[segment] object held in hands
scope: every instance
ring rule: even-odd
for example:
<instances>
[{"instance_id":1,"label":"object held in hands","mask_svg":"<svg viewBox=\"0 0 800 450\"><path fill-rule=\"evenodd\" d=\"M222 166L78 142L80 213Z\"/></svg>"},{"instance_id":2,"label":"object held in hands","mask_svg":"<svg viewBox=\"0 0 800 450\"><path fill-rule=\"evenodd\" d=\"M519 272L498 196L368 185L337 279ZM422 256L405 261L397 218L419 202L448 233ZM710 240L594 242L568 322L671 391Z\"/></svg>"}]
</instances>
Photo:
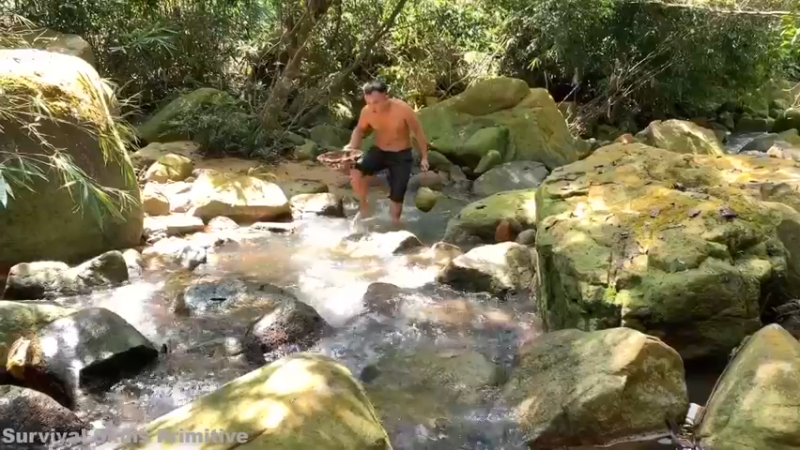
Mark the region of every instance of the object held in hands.
<instances>
[{"instance_id":1,"label":"object held in hands","mask_svg":"<svg viewBox=\"0 0 800 450\"><path fill-rule=\"evenodd\" d=\"M317 157L317 161L331 168L343 171L348 173L355 160L361 156L362 151L358 150L340 150L338 151L330 151L322 154Z\"/></svg>"}]
</instances>

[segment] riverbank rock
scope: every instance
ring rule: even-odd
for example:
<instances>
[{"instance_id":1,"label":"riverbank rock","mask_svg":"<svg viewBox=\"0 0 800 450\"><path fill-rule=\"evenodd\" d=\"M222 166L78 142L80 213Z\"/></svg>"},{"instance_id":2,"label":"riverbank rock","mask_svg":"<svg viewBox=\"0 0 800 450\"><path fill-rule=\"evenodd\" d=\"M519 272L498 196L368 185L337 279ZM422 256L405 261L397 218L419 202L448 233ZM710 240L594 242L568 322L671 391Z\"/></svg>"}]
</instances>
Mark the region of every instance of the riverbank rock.
<instances>
[{"instance_id":1,"label":"riverbank rock","mask_svg":"<svg viewBox=\"0 0 800 450\"><path fill-rule=\"evenodd\" d=\"M618 440L668 432L667 423L682 423L689 405L683 363L678 353L659 340L631 329L617 328L589 333L573 329L544 334L524 346L520 352L520 363L512 372L502 396L505 403L516 406L519 422L531 448L546 450L583 446L606 445Z\"/></svg>"},{"instance_id":2,"label":"riverbank rock","mask_svg":"<svg viewBox=\"0 0 800 450\"><path fill-rule=\"evenodd\" d=\"M238 448L267 448L273 450L320 449L337 450L391 450L389 439L370 401L360 384L345 366L325 356L303 353L284 358L241 377L221 387L216 391L151 422L145 429L150 438L138 444L123 445L117 448L129 450L148 448L149 442L154 442L159 433L211 429L245 433L251 440Z\"/></svg>"},{"instance_id":3,"label":"riverbank rock","mask_svg":"<svg viewBox=\"0 0 800 450\"><path fill-rule=\"evenodd\" d=\"M145 217L144 224L143 236L147 242L153 243L160 239L184 235L199 232L205 230L205 224L201 218L185 214L178 213L159 216Z\"/></svg>"},{"instance_id":4,"label":"riverbank rock","mask_svg":"<svg viewBox=\"0 0 800 450\"><path fill-rule=\"evenodd\" d=\"M407 421L411 423L428 422L447 415L446 408L456 404L467 405L480 403L484 390L496 384L498 376L497 366L480 353L467 349L438 349L430 347L421 347L412 350L406 349L399 349L388 351L376 363L366 367L360 375L369 395L388 428Z\"/></svg>"},{"instance_id":5,"label":"riverbank rock","mask_svg":"<svg viewBox=\"0 0 800 450\"><path fill-rule=\"evenodd\" d=\"M213 88L200 88L196 90L178 97L162 108L154 115L139 126L137 131L140 137L149 143L158 142L167 142L183 140L191 140L192 136L182 135L174 130L171 122L187 115L195 113L201 106L222 103L232 98L227 93Z\"/></svg>"},{"instance_id":6,"label":"riverbank rock","mask_svg":"<svg viewBox=\"0 0 800 450\"><path fill-rule=\"evenodd\" d=\"M92 66L96 65L95 57L91 45L79 35L61 33L53 30L45 29L38 29L34 30L25 30L18 35L28 43L31 48L64 54L82 59Z\"/></svg>"},{"instance_id":7,"label":"riverbank rock","mask_svg":"<svg viewBox=\"0 0 800 450\"><path fill-rule=\"evenodd\" d=\"M150 342L120 316L104 308L86 308L54 321L37 331L35 335L17 339L9 353L6 368L11 375L25 386L45 392L68 408L74 407L79 388L97 391L106 390L122 379L135 375L158 357L158 352Z\"/></svg>"},{"instance_id":8,"label":"riverbank rock","mask_svg":"<svg viewBox=\"0 0 800 450\"><path fill-rule=\"evenodd\" d=\"M64 189L63 176L49 167L41 167L45 178L33 177L27 182L30 190L12 186L14 197L9 196L0 218L0 267L8 267L21 262L49 260L73 263L90 258L109 250L138 246L142 231L143 212L139 205L140 193L131 163L121 140L112 133L114 125L109 108L116 108L117 101L92 66L78 57L41 50L0 50L0 80L5 87L4 99L16 98L23 103L35 97L46 104L53 119L46 116L35 118L36 135L45 136L46 144L28 130L34 119L23 116L4 116L0 121L3 132L0 136L0 147L16 148L18 152L33 155L51 154L48 144L61 148L78 167L101 186L119 190L127 194L132 201L126 203L118 216L107 214L99 217L87 209L81 193Z\"/></svg>"},{"instance_id":9,"label":"riverbank rock","mask_svg":"<svg viewBox=\"0 0 800 450\"><path fill-rule=\"evenodd\" d=\"M34 440L26 440L30 433L79 433L90 426L73 412L46 395L37 391L16 386L2 385L0 389L0 430L14 430L14 448L26 448L26 444L34 444L45 445L52 444L52 441ZM0 442L4 442L9 436L4 434Z\"/></svg>"},{"instance_id":10,"label":"riverbank rock","mask_svg":"<svg viewBox=\"0 0 800 450\"><path fill-rule=\"evenodd\" d=\"M290 354L305 351L316 343L331 328L313 307L296 300L284 300L274 310L260 317L247 331L244 338L244 346L247 357L250 361L260 365Z\"/></svg>"},{"instance_id":11,"label":"riverbank rock","mask_svg":"<svg viewBox=\"0 0 800 450\"><path fill-rule=\"evenodd\" d=\"M636 144L616 144L596 150L589 158L554 171L538 190L537 202L539 218L536 244L541 282L538 300L546 325L551 329L571 328L592 329L626 326L659 337L687 358L727 354L742 338L758 329L761 306L771 291L786 283L787 254L775 230L782 218L774 210L734 184L706 158L686 155ZM741 169L743 160L729 161Z\"/></svg>"},{"instance_id":12,"label":"riverbank rock","mask_svg":"<svg viewBox=\"0 0 800 450\"><path fill-rule=\"evenodd\" d=\"M487 197L501 192L525 189L530 189L538 187L547 176L549 172L545 166L541 163L530 161L515 161L495 167L483 174L475 180L472 186L473 193L481 197Z\"/></svg>"},{"instance_id":13,"label":"riverbank rock","mask_svg":"<svg viewBox=\"0 0 800 450\"><path fill-rule=\"evenodd\" d=\"M166 183L172 181L183 181L192 176L194 165L191 159L185 156L171 153L158 158L158 160L149 167L144 176L147 181L159 183Z\"/></svg>"},{"instance_id":14,"label":"riverbank rock","mask_svg":"<svg viewBox=\"0 0 800 450\"><path fill-rule=\"evenodd\" d=\"M28 263L23 263L16 265L10 270L3 295L4 300L27 300L50 299L63 296L70 296L88 293L97 288L111 286L128 281L128 268L124 256L120 251L114 250L105 253L75 267L69 267L66 263L47 261Z\"/></svg>"},{"instance_id":15,"label":"riverbank rock","mask_svg":"<svg viewBox=\"0 0 800 450\"><path fill-rule=\"evenodd\" d=\"M504 219L521 227L519 231L536 227L536 189L524 189L498 193L469 204L448 222L443 241L458 245L474 245L495 243L495 236L498 226Z\"/></svg>"},{"instance_id":16,"label":"riverbank rock","mask_svg":"<svg viewBox=\"0 0 800 450\"><path fill-rule=\"evenodd\" d=\"M39 329L51 322L74 313L73 309L45 303L31 302L0 301L0 367L4 368L8 352L13 343L20 337L33 335Z\"/></svg>"},{"instance_id":17,"label":"riverbank rock","mask_svg":"<svg viewBox=\"0 0 800 450\"><path fill-rule=\"evenodd\" d=\"M288 200L282 189L276 184L262 180L258 178L239 174L231 174L208 170L202 173L194 183L191 190L191 205L189 214L201 218L206 221L218 216L228 217L242 223L250 223L260 221L271 221L291 215L291 208Z\"/></svg>"},{"instance_id":18,"label":"riverbank rock","mask_svg":"<svg viewBox=\"0 0 800 450\"><path fill-rule=\"evenodd\" d=\"M691 122L672 119L664 121L652 121L647 128L637 135L638 140L647 145L679 153L705 155L724 155L724 150L715 133L711 130Z\"/></svg>"},{"instance_id":19,"label":"riverbank rock","mask_svg":"<svg viewBox=\"0 0 800 450\"><path fill-rule=\"evenodd\" d=\"M786 450L800 448L800 391L800 343L779 325L769 325L760 330L744 342L723 374L707 403L696 436L700 444L708 448L723 450L732 450L742 448Z\"/></svg>"},{"instance_id":20,"label":"riverbank rock","mask_svg":"<svg viewBox=\"0 0 800 450\"><path fill-rule=\"evenodd\" d=\"M546 89L530 89L523 80L499 77L478 82L459 95L421 110L417 115L433 148L458 165L475 169L482 158L492 151L498 152L504 161L528 160L540 162L551 168L571 163L585 156L587 149L570 135L564 118Z\"/></svg>"},{"instance_id":21,"label":"riverbank rock","mask_svg":"<svg viewBox=\"0 0 800 450\"><path fill-rule=\"evenodd\" d=\"M476 247L465 254L455 257L440 273L437 278L438 282L449 285L456 289L473 292L487 292L503 298L509 292L524 292L532 290L535 271L535 258L531 251L528 247L512 242L506 242L497 244Z\"/></svg>"},{"instance_id":22,"label":"riverbank rock","mask_svg":"<svg viewBox=\"0 0 800 450\"><path fill-rule=\"evenodd\" d=\"M290 205L293 215L299 218L310 215L315 216L322 216L343 218L345 215L342 196L331 193L313 193L311 194L302 194L294 195L290 200Z\"/></svg>"},{"instance_id":23,"label":"riverbank rock","mask_svg":"<svg viewBox=\"0 0 800 450\"><path fill-rule=\"evenodd\" d=\"M158 240L151 246L144 249L142 255L145 267L150 270L158 270L170 267L178 266L190 271L207 262L209 254L226 245L235 245L236 243L226 236L202 233L196 233L185 238L171 237Z\"/></svg>"},{"instance_id":24,"label":"riverbank rock","mask_svg":"<svg viewBox=\"0 0 800 450\"><path fill-rule=\"evenodd\" d=\"M143 169L148 168L161 158L169 154L177 154L191 159L196 157L200 157L200 145L191 141L175 141L166 143L154 142L151 143L129 155L134 166L138 169Z\"/></svg>"}]
</instances>

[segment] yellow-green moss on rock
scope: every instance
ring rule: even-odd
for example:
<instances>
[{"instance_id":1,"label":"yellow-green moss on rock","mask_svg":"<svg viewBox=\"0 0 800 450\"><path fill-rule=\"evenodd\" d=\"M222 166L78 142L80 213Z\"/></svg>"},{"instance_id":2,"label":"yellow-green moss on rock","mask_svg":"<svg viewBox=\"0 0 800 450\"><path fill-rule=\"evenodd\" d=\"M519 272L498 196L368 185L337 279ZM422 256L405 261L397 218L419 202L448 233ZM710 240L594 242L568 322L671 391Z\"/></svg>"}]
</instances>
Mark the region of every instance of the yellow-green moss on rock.
<instances>
[{"instance_id":1,"label":"yellow-green moss on rock","mask_svg":"<svg viewBox=\"0 0 800 450\"><path fill-rule=\"evenodd\" d=\"M523 80L502 77L482 81L467 89L464 93L421 110L418 115L428 139L434 148L456 164L475 168L486 153L493 150L499 152L505 162L519 160L539 161L552 168L576 161L586 154L585 148L570 135L564 118L549 93L543 89L529 89Z\"/></svg>"},{"instance_id":2,"label":"yellow-green moss on rock","mask_svg":"<svg viewBox=\"0 0 800 450\"><path fill-rule=\"evenodd\" d=\"M719 381L706 406L696 436L701 445L718 450L758 449L787 450L800 448L800 367L800 343L788 332L776 323L763 328L749 338L739 350Z\"/></svg>"},{"instance_id":3,"label":"yellow-green moss on rock","mask_svg":"<svg viewBox=\"0 0 800 450\"><path fill-rule=\"evenodd\" d=\"M536 224L536 189L523 189L498 193L469 204L461 210L459 214L449 220L447 226L443 240L450 243L458 243L469 236L475 237L486 243L494 243L495 231L502 220L516 221L523 229L535 228Z\"/></svg>"},{"instance_id":4,"label":"yellow-green moss on rock","mask_svg":"<svg viewBox=\"0 0 800 450\"><path fill-rule=\"evenodd\" d=\"M186 443L155 441L161 432L202 432L206 430L223 430L227 433L246 433L249 439L247 443L216 443L204 442L192 444L192 448L221 450L236 449L304 450L310 449L349 450L391 450L389 439L363 388L346 367L328 357L305 353L301 353L284 358L241 377L198 399L151 422L145 430L151 439L142 443L118 447L126 449L145 449L150 442L159 442L159 449L185 449Z\"/></svg>"},{"instance_id":5,"label":"yellow-green moss on rock","mask_svg":"<svg viewBox=\"0 0 800 450\"><path fill-rule=\"evenodd\" d=\"M0 367L5 367L9 349L18 338L34 335L36 331L53 321L76 312L72 309L49 304L6 301L0 301Z\"/></svg>"},{"instance_id":6,"label":"yellow-green moss on rock","mask_svg":"<svg viewBox=\"0 0 800 450\"><path fill-rule=\"evenodd\" d=\"M536 248L539 254L540 289L537 301L549 329L576 328L592 330L626 325L658 337L681 352L684 358L726 354L745 336L758 329L761 307L771 290L786 282L787 255L775 230L782 216L738 186L728 183L722 173L715 167L694 156L635 144L617 144L599 149L588 158L553 171L538 189Z\"/></svg>"},{"instance_id":7,"label":"yellow-green moss on rock","mask_svg":"<svg viewBox=\"0 0 800 450\"><path fill-rule=\"evenodd\" d=\"M17 186L7 208L0 210L0 267L33 260L59 260L67 262L78 262L111 249L129 248L139 244L143 225L143 214L139 205L140 193L130 160L114 128L115 124L109 109L116 109L116 99L91 65L78 57L40 50L1 50L0 55L0 86L4 90L0 105L30 108L34 98L46 105L52 119L44 115L35 128L46 141L71 157L75 164L102 186L127 192L132 201L123 212L121 221L108 214L101 222L86 209L77 212L82 193L71 195L60 175L51 169L44 170L48 180L34 178L30 184L32 191ZM41 138L28 132L32 117L13 115L0 118L3 133L0 137L0 147L4 151L46 156L54 151ZM7 156L0 156L0 163L8 160Z\"/></svg>"}]
</instances>

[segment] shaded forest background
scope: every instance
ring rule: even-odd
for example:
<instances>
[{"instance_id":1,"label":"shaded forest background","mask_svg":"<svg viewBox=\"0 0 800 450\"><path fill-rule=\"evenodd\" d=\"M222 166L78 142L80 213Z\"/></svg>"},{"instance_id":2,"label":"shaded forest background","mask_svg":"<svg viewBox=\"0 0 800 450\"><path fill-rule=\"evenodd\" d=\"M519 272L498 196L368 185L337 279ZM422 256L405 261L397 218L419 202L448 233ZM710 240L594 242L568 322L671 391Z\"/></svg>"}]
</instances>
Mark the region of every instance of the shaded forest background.
<instances>
[{"instance_id":1,"label":"shaded forest background","mask_svg":"<svg viewBox=\"0 0 800 450\"><path fill-rule=\"evenodd\" d=\"M506 75L524 79L533 87L546 87L557 101L576 105L569 113L571 125L578 134L590 137L602 123L637 130L653 119L672 117L700 117L728 102L744 104L772 80L800 80L800 3L796 0L676 0L672 2L619 0L7 0L4 13L19 15L44 28L80 35L94 47L99 73L117 83L129 118L135 122L182 94L206 86L230 92L232 100L202 107L206 109L186 118L184 126L229 149L246 153L275 142L275 133L329 123L349 128L360 105L358 85L378 75L390 83L393 93L419 107L458 93L483 76Z\"/></svg>"}]
</instances>

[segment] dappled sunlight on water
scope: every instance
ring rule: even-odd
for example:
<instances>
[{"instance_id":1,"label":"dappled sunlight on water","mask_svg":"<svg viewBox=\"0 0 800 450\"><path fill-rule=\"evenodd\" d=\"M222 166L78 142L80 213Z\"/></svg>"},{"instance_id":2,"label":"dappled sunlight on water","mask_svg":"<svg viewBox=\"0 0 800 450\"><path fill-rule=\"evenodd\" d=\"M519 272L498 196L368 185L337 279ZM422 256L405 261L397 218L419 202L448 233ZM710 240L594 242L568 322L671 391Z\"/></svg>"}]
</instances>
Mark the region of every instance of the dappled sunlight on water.
<instances>
[{"instance_id":1,"label":"dappled sunlight on water","mask_svg":"<svg viewBox=\"0 0 800 450\"><path fill-rule=\"evenodd\" d=\"M81 298L79 304L107 307L127 320L166 352L152 370L118 384L107 394L81 398L81 413L93 421L109 420L127 426L144 424L254 369L241 356L240 341L249 325L258 317L257 313L191 316L174 313L175 298L195 277L241 277L286 288L302 301L314 307L338 331L323 339L312 350L338 358L358 377L369 372L369 368L389 352L430 348L455 355L465 351L476 352L498 367L498 386L511 368L519 345L540 333L540 325L531 308L533 302L526 298L503 301L483 295L467 295L433 285L437 268L425 263L425 257L392 256L350 259L338 246L353 230L349 219L308 219L291 234L240 232L239 244L221 247L208 265L199 267L194 275L167 271L149 272L127 286ZM447 396L419 399L444 409L444 414L423 422L400 414L383 418L397 450L427 449L436 450L470 449L524 450L524 438L511 421L509 411L495 402L498 388L489 386L470 404L456 404ZM409 229L430 245L441 237L447 220L460 206L456 202L426 216L407 207ZM362 298L371 283L384 282L403 288L394 313L368 312ZM376 227L380 229L388 224L385 200L378 206ZM616 447L622 449L666 448L651 443L651 447L636 446ZM410 393L409 411L415 410L414 393ZM412 374L415 366L403 367Z\"/></svg>"}]
</instances>

